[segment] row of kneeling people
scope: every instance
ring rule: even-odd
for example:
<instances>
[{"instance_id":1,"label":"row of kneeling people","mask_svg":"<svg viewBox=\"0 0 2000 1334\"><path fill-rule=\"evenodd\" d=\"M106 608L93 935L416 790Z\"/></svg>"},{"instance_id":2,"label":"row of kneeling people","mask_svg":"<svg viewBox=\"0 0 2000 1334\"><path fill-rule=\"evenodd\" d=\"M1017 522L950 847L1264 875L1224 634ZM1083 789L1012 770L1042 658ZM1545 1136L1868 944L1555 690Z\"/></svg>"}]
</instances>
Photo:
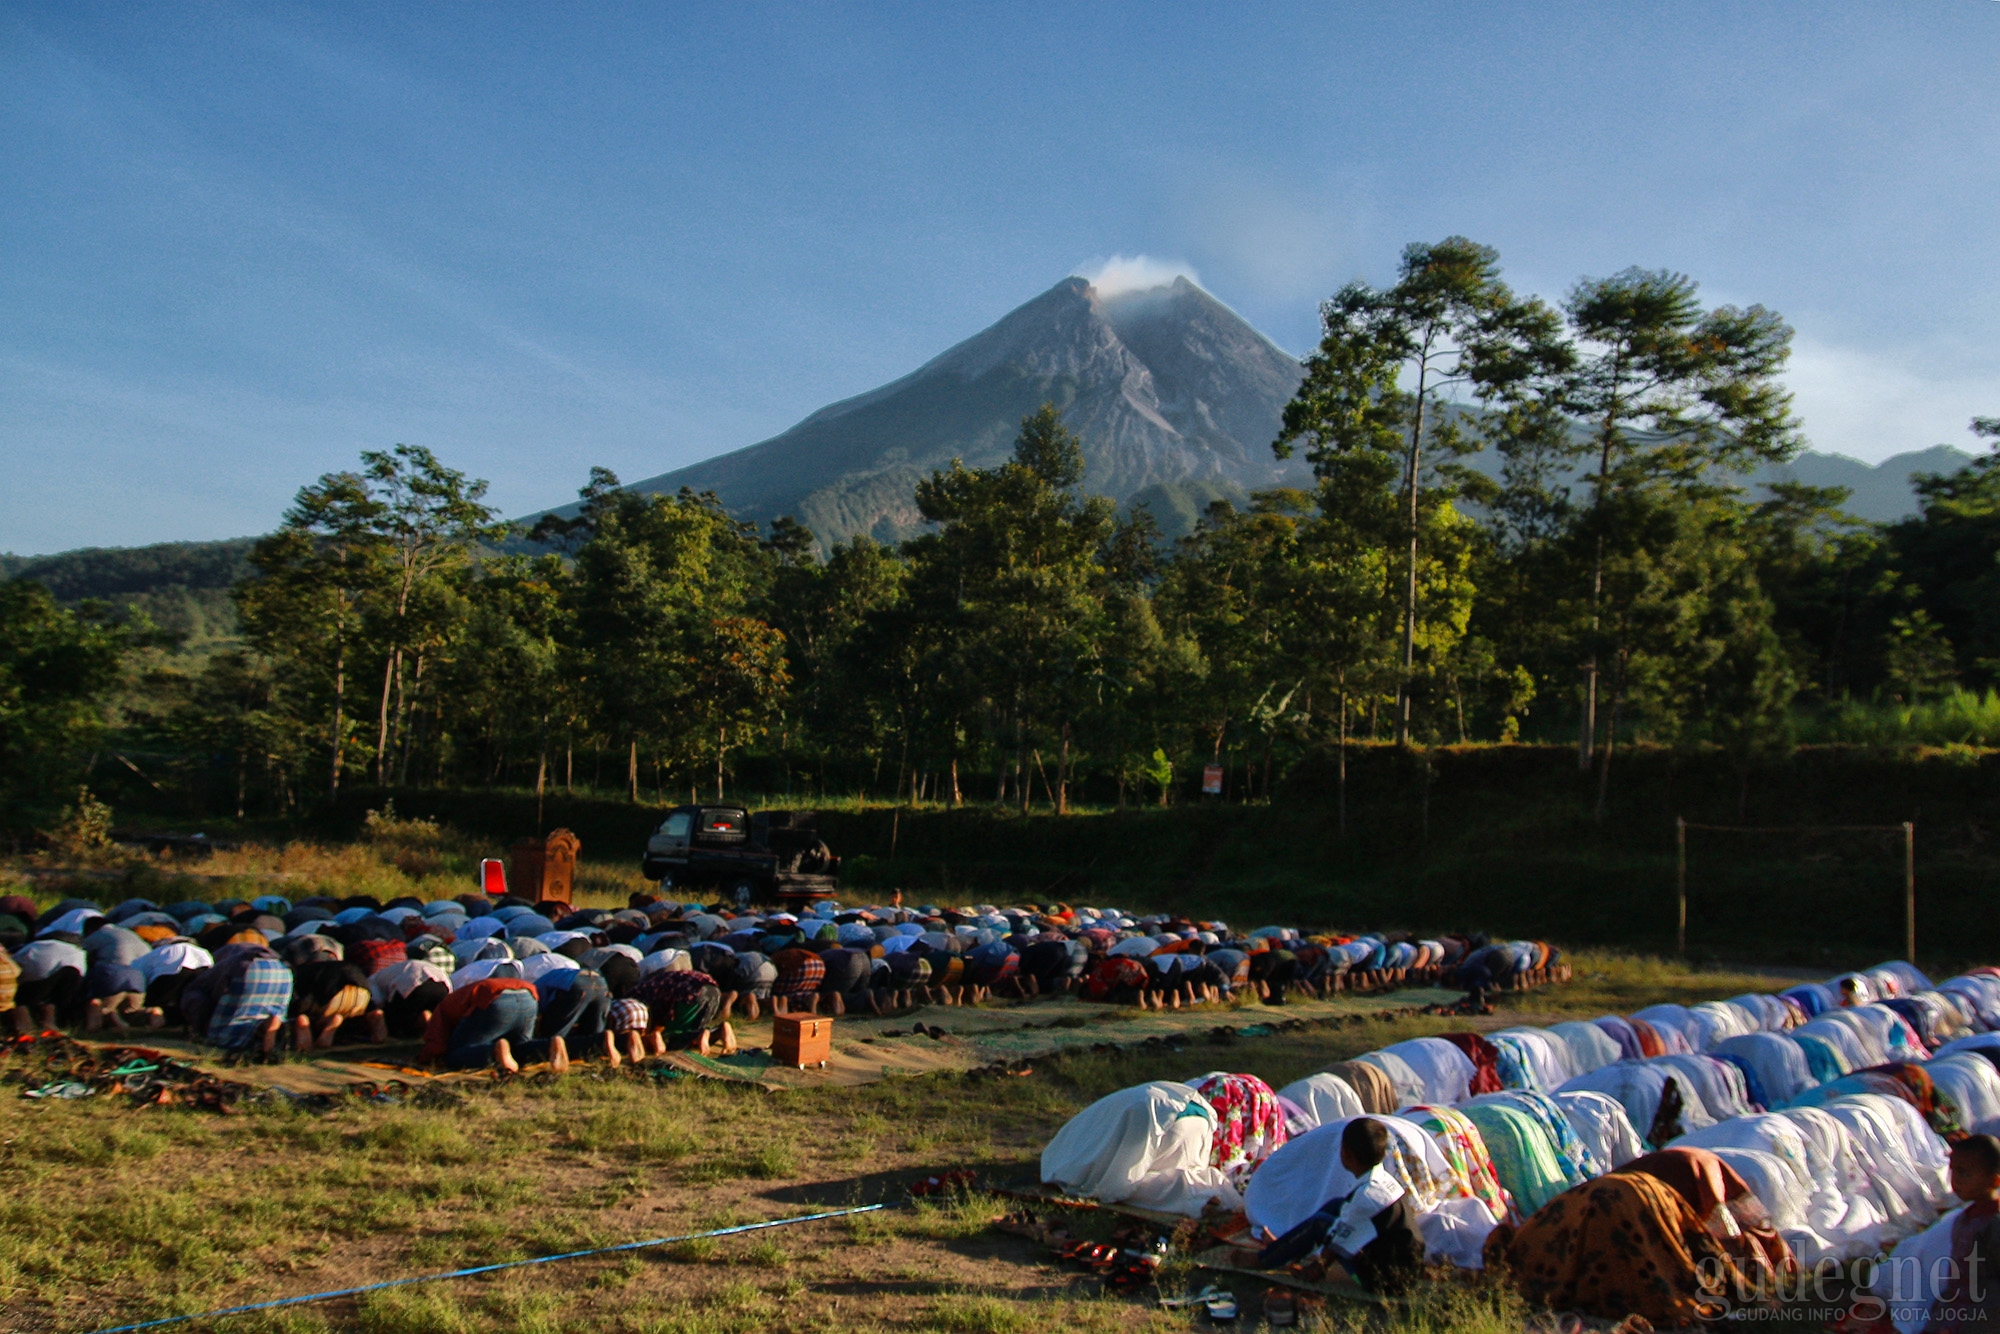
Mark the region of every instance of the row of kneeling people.
<instances>
[{"instance_id":1,"label":"row of kneeling people","mask_svg":"<svg viewBox=\"0 0 2000 1334\"><path fill-rule=\"evenodd\" d=\"M1416 940L1388 935L1306 934L1275 926L1237 934L1227 924L1058 904L964 908L818 905L807 914L761 914L639 895L620 911L470 895L448 900L345 898L153 902L135 898L108 908L73 898L41 910L20 896L0 900L0 1014L19 1030L79 1023L91 1030L181 1023L220 1048L257 1050L427 1036L456 1062L479 1050L508 1063L516 1046L554 1042L553 1053L629 1055L662 1036L645 1005L654 994L713 986L717 1012L690 1037L685 1014L665 1040L731 1043L723 1027L738 1010L755 1019L763 1006L833 1012L1071 992L1105 1002L1179 1006L1247 994L1278 1004L1296 990L1318 995L1363 978L1371 985L1450 974L1475 987L1503 985L1549 967L1556 954L1543 944L1468 937ZM502 1037L459 1042L433 1032L441 1013L454 1025L471 1021L469 1037L494 1028ZM531 992L537 1017L524 1033L527 996L501 997L506 991ZM650 978L660 973L694 973L700 980Z\"/></svg>"},{"instance_id":2,"label":"row of kneeling people","mask_svg":"<svg viewBox=\"0 0 2000 1334\"><path fill-rule=\"evenodd\" d=\"M1045 1149L1042 1176L1066 1192L1173 1213L1242 1209L1272 1264L1343 1265L1365 1281L1384 1282L1393 1258L1478 1269L1497 1256L1537 1301L1616 1319L1636 1311L1659 1325L1681 1324L1726 1305L1768 1300L1804 1273L1887 1253L1932 1254L1989 1216L1981 1173L2000 1127L2000 969L1980 969L1935 985L1909 964L1894 963L1818 985L1581 1022L1414 1039L1356 1057L1275 1089L1255 1074L1224 1072L1121 1090L1081 1111ZM1884 1266L1877 1284L1908 1286L1911 1265ZM1949 1303L1956 1290L1930 1283L1909 1300ZM1361 1234L1381 1238L1371 1259L1346 1244Z\"/></svg>"}]
</instances>

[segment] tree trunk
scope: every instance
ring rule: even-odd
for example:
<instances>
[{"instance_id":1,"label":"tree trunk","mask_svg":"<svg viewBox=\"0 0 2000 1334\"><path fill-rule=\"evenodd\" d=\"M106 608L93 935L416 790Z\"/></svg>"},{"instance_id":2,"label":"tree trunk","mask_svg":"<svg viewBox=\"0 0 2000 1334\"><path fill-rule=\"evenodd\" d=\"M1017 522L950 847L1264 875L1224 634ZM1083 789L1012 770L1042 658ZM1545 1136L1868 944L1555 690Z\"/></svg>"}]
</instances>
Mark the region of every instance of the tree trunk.
<instances>
[{"instance_id":1,"label":"tree trunk","mask_svg":"<svg viewBox=\"0 0 2000 1334\"><path fill-rule=\"evenodd\" d=\"M416 745L417 722L420 717L422 686L427 655L421 652L416 655L413 683L409 692L418 702L413 706L406 703L401 672L398 676L397 726L398 730L398 785L407 785L411 761Z\"/></svg>"},{"instance_id":2,"label":"tree trunk","mask_svg":"<svg viewBox=\"0 0 2000 1334\"><path fill-rule=\"evenodd\" d=\"M394 678L401 650L396 648L385 661L385 666L378 718L378 737L375 770L377 786L388 786L388 758L390 703Z\"/></svg>"},{"instance_id":3,"label":"tree trunk","mask_svg":"<svg viewBox=\"0 0 2000 1334\"><path fill-rule=\"evenodd\" d=\"M1017 736L1016 779L1019 788L1020 808L1023 815L1030 813L1032 802L1031 783L1027 763L1027 754L1028 750L1024 724L1017 714Z\"/></svg>"},{"instance_id":4,"label":"tree trunk","mask_svg":"<svg viewBox=\"0 0 2000 1334\"><path fill-rule=\"evenodd\" d=\"M958 760L955 754L950 761L950 801L953 809L959 809L963 801L958 772Z\"/></svg>"},{"instance_id":5,"label":"tree trunk","mask_svg":"<svg viewBox=\"0 0 2000 1334\"><path fill-rule=\"evenodd\" d=\"M539 752L536 785L537 809L536 829L538 838L544 833L544 801L548 764L547 751L545 745Z\"/></svg>"},{"instance_id":6,"label":"tree trunk","mask_svg":"<svg viewBox=\"0 0 2000 1334\"><path fill-rule=\"evenodd\" d=\"M1337 783L1338 827L1342 838L1347 834L1347 754L1348 732L1348 697L1344 687L1344 670L1339 677L1338 708Z\"/></svg>"},{"instance_id":7,"label":"tree trunk","mask_svg":"<svg viewBox=\"0 0 2000 1334\"><path fill-rule=\"evenodd\" d=\"M628 756L628 778L629 798L632 804L639 804L638 779L639 768L638 763L636 737L630 741Z\"/></svg>"},{"instance_id":8,"label":"tree trunk","mask_svg":"<svg viewBox=\"0 0 2000 1334\"><path fill-rule=\"evenodd\" d=\"M724 759L726 752L726 727L718 727L718 744L715 768L715 780L716 802L721 803L724 799Z\"/></svg>"},{"instance_id":9,"label":"tree trunk","mask_svg":"<svg viewBox=\"0 0 2000 1334\"><path fill-rule=\"evenodd\" d=\"M404 757L406 753L408 724L406 720L407 688L400 651L397 656L394 688L395 698L391 714L390 748L393 758L391 767L399 783L404 770Z\"/></svg>"},{"instance_id":10,"label":"tree trunk","mask_svg":"<svg viewBox=\"0 0 2000 1334\"><path fill-rule=\"evenodd\" d=\"M1595 734L1599 668L1596 641L1601 623L1601 606L1605 553L1604 514L1608 484L1609 457L1612 449L1618 408L1615 392L1600 430L1600 469L1595 482L1593 502L1594 550L1590 611L1590 651L1585 666L1579 740L1579 768L1586 773L1591 767ZM1622 359L1614 359L1614 383L1622 374Z\"/></svg>"},{"instance_id":11,"label":"tree trunk","mask_svg":"<svg viewBox=\"0 0 2000 1334\"><path fill-rule=\"evenodd\" d=\"M1611 697L1599 771L1599 779L1593 820L1600 824L1604 822L1607 807L1609 775L1615 742L1615 731L1622 705L1623 688L1622 669Z\"/></svg>"},{"instance_id":12,"label":"tree trunk","mask_svg":"<svg viewBox=\"0 0 2000 1334\"><path fill-rule=\"evenodd\" d=\"M564 782L566 795L573 794L573 738L566 738L565 753L565 771Z\"/></svg>"},{"instance_id":13,"label":"tree trunk","mask_svg":"<svg viewBox=\"0 0 2000 1334\"><path fill-rule=\"evenodd\" d=\"M1419 353L1415 414L1411 431L1406 480L1408 499L1407 576L1402 651L1403 662L1394 740L1400 746L1407 746L1410 735L1418 577L1421 437L1426 415L1428 358L1432 334L1427 332Z\"/></svg>"},{"instance_id":14,"label":"tree trunk","mask_svg":"<svg viewBox=\"0 0 2000 1334\"><path fill-rule=\"evenodd\" d=\"M1058 762L1057 787L1055 800L1056 814L1060 816L1068 813L1067 794L1071 739L1071 725L1066 721L1062 726L1061 743Z\"/></svg>"},{"instance_id":15,"label":"tree trunk","mask_svg":"<svg viewBox=\"0 0 2000 1334\"><path fill-rule=\"evenodd\" d=\"M337 636L335 654L334 689L334 706L332 724L332 742L330 766L329 801L337 801L343 765L344 715L344 692L345 666L344 641Z\"/></svg>"}]
</instances>

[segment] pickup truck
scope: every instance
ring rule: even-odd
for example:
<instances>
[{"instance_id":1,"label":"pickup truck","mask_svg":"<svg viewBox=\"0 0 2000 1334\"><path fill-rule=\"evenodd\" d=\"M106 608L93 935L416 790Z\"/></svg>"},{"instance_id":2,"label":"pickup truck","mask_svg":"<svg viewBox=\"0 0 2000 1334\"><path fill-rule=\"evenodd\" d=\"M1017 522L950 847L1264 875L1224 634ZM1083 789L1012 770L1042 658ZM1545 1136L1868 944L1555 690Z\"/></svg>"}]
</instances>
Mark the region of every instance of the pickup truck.
<instances>
[{"instance_id":1,"label":"pickup truck","mask_svg":"<svg viewBox=\"0 0 2000 1334\"><path fill-rule=\"evenodd\" d=\"M813 812L771 811L752 814L741 807L725 805L689 805L671 809L647 842L641 872L666 890L716 888L739 904L775 900L791 908L832 896L837 891L840 862L815 833Z\"/></svg>"}]
</instances>

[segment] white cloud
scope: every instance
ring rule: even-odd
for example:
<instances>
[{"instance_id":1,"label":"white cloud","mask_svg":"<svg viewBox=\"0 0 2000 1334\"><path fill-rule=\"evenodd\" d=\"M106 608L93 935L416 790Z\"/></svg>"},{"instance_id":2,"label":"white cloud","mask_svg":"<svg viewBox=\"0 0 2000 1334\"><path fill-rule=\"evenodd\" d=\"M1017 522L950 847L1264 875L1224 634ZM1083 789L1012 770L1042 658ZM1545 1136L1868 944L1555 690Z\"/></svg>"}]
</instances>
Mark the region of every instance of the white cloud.
<instances>
[{"instance_id":1,"label":"white cloud","mask_svg":"<svg viewBox=\"0 0 2000 1334\"><path fill-rule=\"evenodd\" d=\"M1143 254L1131 256L1116 254L1106 259L1095 259L1078 266L1075 275L1085 279L1104 297L1167 286L1178 277L1184 277L1198 286L1200 280L1192 267L1180 262L1157 259Z\"/></svg>"},{"instance_id":2,"label":"white cloud","mask_svg":"<svg viewBox=\"0 0 2000 1334\"><path fill-rule=\"evenodd\" d=\"M1966 429L1972 416L2000 413L2000 368L1968 365L1962 353L1870 352L1798 337L1786 378L1795 395L1795 408L1812 448L1876 462L1892 455L1944 443L1976 453L1983 446Z\"/></svg>"}]
</instances>

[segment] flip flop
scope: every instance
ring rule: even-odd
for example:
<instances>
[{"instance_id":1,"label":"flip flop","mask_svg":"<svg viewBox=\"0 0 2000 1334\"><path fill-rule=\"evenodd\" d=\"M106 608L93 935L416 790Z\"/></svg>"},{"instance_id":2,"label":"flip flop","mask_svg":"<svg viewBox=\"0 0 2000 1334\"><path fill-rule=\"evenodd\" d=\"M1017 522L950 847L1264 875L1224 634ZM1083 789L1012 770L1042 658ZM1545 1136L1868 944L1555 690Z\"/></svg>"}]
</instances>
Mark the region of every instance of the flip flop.
<instances>
[{"instance_id":1,"label":"flip flop","mask_svg":"<svg viewBox=\"0 0 2000 1334\"><path fill-rule=\"evenodd\" d=\"M1238 1312L1238 1305L1233 1293L1217 1292L1205 1298L1203 1302L1208 1318L1212 1324L1223 1325L1232 1325L1236 1323Z\"/></svg>"},{"instance_id":2,"label":"flip flop","mask_svg":"<svg viewBox=\"0 0 2000 1334\"><path fill-rule=\"evenodd\" d=\"M1116 1250L1106 1244L1087 1241L1079 1241L1070 1244L1059 1253L1061 1257L1094 1269L1106 1268L1117 1256Z\"/></svg>"},{"instance_id":3,"label":"flip flop","mask_svg":"<svg viewBox=\"0 0 2000 1334\"><path fill-rule=\"evenodd\" d=\"M1274 1287L1266 1290L1264 1302L1265 1319L1272 1328L1290 1327L1296 1323L1297 1314L1296 1301L1287 1289Z\"/></svg>"},{"instance_id":4,"label":"flip flop","mask_svg":"<svg viewBox=\"0 0 2000 1334\"><path fill-rule=\"evenodd\" d=\"M1208 1284L1200 1292L1177 1298L1160 1297L1157 1304L1161 1309L1179 1309L1205 1303L1207 1299L1219 1292L1215 1284Z\"/></svg>"}]
</instances>

